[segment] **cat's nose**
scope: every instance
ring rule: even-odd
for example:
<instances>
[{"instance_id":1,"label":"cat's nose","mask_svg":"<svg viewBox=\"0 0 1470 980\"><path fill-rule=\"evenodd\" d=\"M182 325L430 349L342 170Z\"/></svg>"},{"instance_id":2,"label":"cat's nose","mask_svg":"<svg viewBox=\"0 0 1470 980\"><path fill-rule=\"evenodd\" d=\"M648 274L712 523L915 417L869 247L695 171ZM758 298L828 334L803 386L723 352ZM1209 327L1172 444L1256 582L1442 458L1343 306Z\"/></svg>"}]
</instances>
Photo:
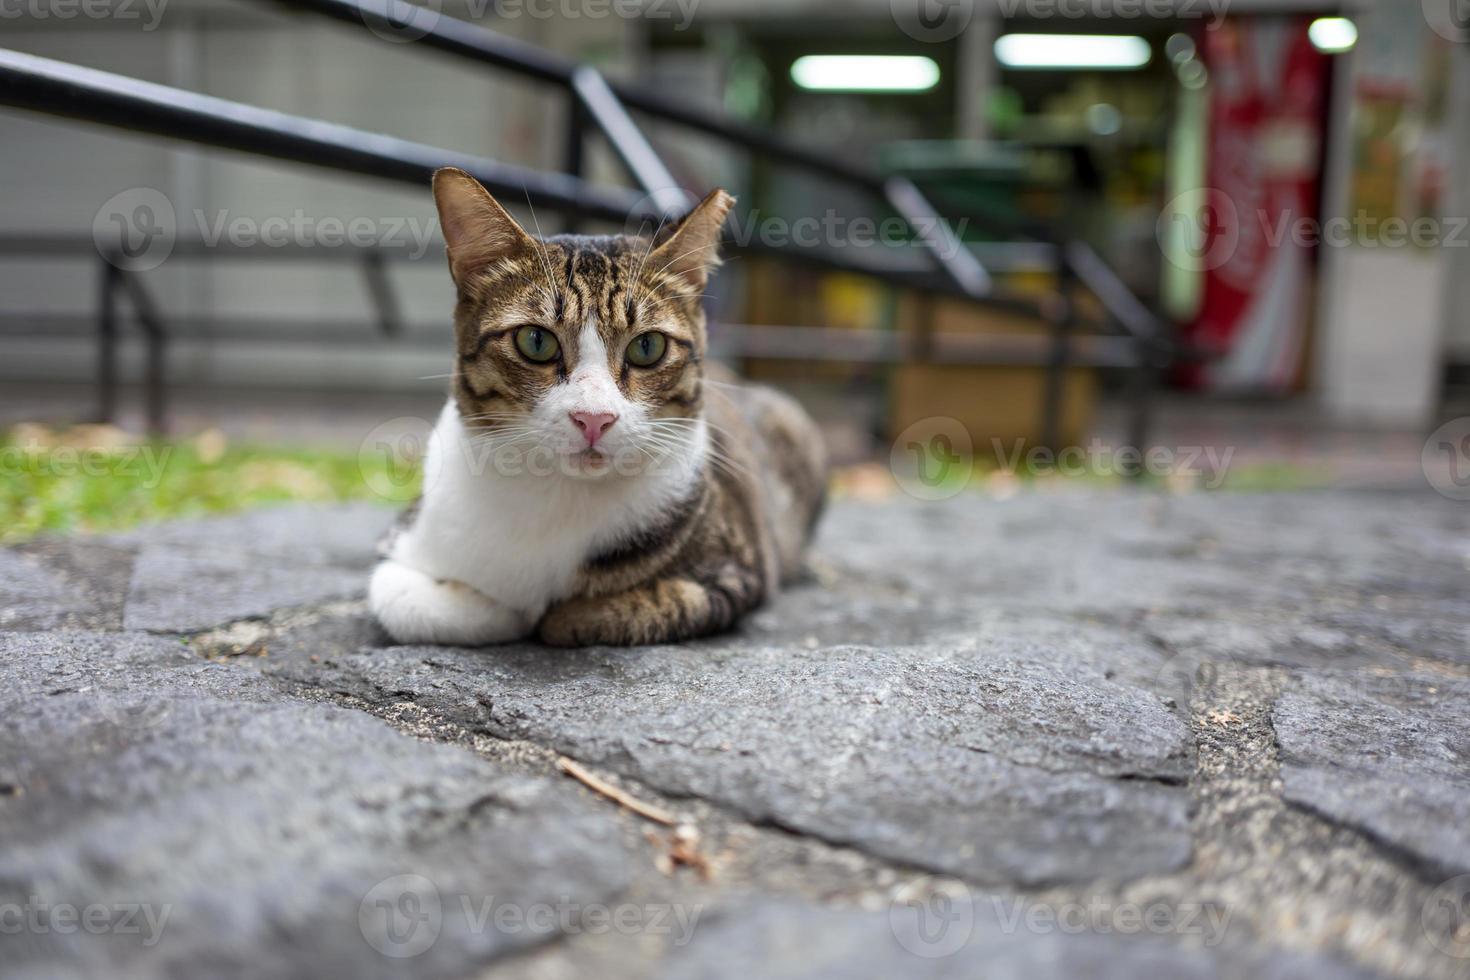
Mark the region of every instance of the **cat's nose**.
<instances>
[{"instance_id":1,"label":"cat's nose","mask_svg":"<svg viewBox=\"0 0 1470 980\"><path fill-rule=\"evenodd\" d=\"M574 424L580 429L587 439L589 448L594 447L606 431L616 422L618 415L604 412L587 412L575 411L569 413Z\"/></svg>"}]
</instances>

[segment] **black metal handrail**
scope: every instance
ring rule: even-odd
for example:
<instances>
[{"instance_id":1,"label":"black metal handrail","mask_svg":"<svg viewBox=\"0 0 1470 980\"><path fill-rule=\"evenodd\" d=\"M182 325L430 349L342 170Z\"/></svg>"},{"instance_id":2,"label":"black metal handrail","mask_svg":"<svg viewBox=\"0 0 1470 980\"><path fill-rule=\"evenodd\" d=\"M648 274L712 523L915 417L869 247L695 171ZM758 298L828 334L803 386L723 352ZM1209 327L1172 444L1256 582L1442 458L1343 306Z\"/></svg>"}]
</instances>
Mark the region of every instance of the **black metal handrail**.
<instances>
[{"instance_id":1,"label":"black metal handrail","mask_svg":"<svg viewBox=\"0 0 1470 980\"><path fill-rule=\"evenodd\" d=\"M574 176L544 172L332 123L310 119L0 48L0 105L39 111L137 132L143 132L285 160L423 186L438 166L456 166L472 174L490 190L512 201L524 198L537 208L611 222L619 226L665 217L649 197L624 188L595 187ZM871 276L908 288L957 295L1013 312L1036 314L1035 301L1025 297L999 295L977 296L918 262L905 265L892 260L899 246L863 248L788 248L758 240L728 242L735 252L773 253L806 264ZM956 254L967 251L955 242Z\"/></svg>"},{"instance_id":2,"label":"black metal handrail","mask_svg":"<svg viewBox=\"0 0 1470 980\"><path fill-rule=\"evenodd\" d=\"M815 154L762 129L730 120L712 118L635 86L612 84L593 68L565 60L472 23L400 0L376 0L370 13L359 0L273 0L364 27L373 23L411 25L415 43L536 79L568 86L587 118L595 123L638 185L670 214L682 203L676 183L625 109L630 106L650 115L672 121L772 157L857 186L882 197L908 223L932 265L960 294L979 300L992 293L992 278L972 253L959 246L956 236L918 187L905 178L883 178L857 167ZM432 19L430 24L414 23L427 15Z\"/></svg>"},{"instance_id":3,"label":"black metal handrail","mask_svg":"<svg viewBox=\"0 0 1470 980\"><path fill-rule=\"evenodd\" d=\"M738 145L785 163L862 187L882 196L883 178L864 169L795 144L766 129L736 120L717 118L644 87L609 80L609 88L624 105L635 110ZM501 35L474 23L436 12L431 26L414 28L415 44L515 72L525 76L570 87L580 64L524 42ZM424 16L424 9L402 0L373 0L371 13L361 0L273 0L285 7L313 12L360 27L377 22L409 24Z\"/></svg>"},{"instance_id":4,"label":"black metal handrail","mask_svg":"<svg viewBox=\"0 0 1470 980\"><path fill-rule=\"evenodd\" d=\"M327 168L424 186L436 168L453 165L472 174L490 190L516 200L525 192L538 206L623 222L640 211L640 195L624 189L595 187L571 176L535 170L336 124L296 116L7 49L0 49L0 104L141 132Z\"/></svg>"}]
</instances>

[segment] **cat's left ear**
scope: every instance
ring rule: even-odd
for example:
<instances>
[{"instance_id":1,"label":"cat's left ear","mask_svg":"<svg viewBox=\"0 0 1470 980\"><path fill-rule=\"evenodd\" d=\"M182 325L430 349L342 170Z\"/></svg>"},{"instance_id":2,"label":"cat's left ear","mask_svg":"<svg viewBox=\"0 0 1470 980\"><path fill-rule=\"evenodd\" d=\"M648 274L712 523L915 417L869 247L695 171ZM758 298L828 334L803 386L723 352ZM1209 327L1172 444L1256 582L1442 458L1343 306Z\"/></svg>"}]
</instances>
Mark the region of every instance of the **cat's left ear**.
<instances>
[{"instance_id":1,"label":"cat's left ear","mask_svg":"<svg viewBox=\"0 0 1470 980\"><path fill-rule=\"evenodd\" d=\"M526 249L535 249L534 241L476 179L465 171L454 168L442 168L433 175L433 192L447 248L451 275L456 283L462 287L469 274Z\"/></svg>"},{"instance_id":2,"label":"cat's left ear","mask_svg":"<svg viewBox=\"0 0 1470 980\"><path fill-rule=\"evenodd\" d=\"M685 216L659 246L650 258L650 267L667 271L681 278L697 291L703 291L711 271L720 264L718 249L720 229L736 199L722 189L716 189L709 194Z\"/></svg>"}]
</instances>

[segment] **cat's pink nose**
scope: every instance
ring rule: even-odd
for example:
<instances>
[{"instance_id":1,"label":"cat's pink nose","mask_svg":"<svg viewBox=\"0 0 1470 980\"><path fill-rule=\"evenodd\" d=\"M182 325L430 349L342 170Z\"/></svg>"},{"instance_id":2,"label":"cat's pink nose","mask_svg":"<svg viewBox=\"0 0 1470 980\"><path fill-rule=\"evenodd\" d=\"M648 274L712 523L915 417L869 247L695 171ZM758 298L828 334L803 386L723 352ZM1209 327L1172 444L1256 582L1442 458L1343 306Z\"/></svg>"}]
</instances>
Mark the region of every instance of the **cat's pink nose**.
<instances>
[{"instance_id":1,"label":"cat's pink nose","mask_svg":"<svg viewBox=\"0 0 1470 980\"><path fill-rule=\"evenodd\" d=\"M594 447L606 431L616 422L618 415L612 413L582 412L578 411L569 413L574 424L580 429L587 439L589 448Z\"/></svg>"}]
</instances>

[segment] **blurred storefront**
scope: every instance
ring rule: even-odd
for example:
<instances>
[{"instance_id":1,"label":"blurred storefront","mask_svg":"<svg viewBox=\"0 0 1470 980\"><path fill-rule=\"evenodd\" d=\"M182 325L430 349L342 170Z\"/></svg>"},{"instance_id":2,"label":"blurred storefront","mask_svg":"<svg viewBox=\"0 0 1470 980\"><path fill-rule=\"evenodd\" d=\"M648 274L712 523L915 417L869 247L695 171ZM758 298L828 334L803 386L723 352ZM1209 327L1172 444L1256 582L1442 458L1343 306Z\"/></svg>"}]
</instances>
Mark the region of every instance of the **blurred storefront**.
<instances>
[{"instance_id":1,"label":"blurred storefront","mask_svg":"<svg viewBox=\"0 0 1470 980\"><path fill-rule=\"evenodd\" d=\"M1470 363L1470 21L1465 0L1377 0L1342 9L1314 0L736 0L645 3L642 16L538 17L526 6L446 0L444 11L678 96L690 106L768 126L835 159L914 181L936 204L1007 295L1039 298L1055 288L1043 263L1020 250L995 263L990 248L1040 226L1090 244L1140 300L1167 314L1179 337L1208 358L1183 367L1174 380L1200 395L1306 396L1342 420L1420 427L1438 411L1446 369ZM150 36L96 23L7 22L6 47L553 171L566 164L564 107L536 88L398 45L233 0L178 0ZM269 220L300 206L311 217L432 219L427 194L21 116L1 147L8 172L50 176L10 199L12 233L87 236L105 200L132 188L161 190L185 224ZM726 264L710 295L715 323L822 327L868 333L928 331L1041 339L1045 321L935 303L862 277L744 255ZM237 345L181 333L172 370L207 385L426 389L439 384L445 292L442 264L424 260L396 273L406 322L425 326L423 355ZM882 391L861 426L884 433L924 415L964 415L976 438L1036 433L1017 408L1039 398L1041 369L748 358L752 372L832 393ZM861 250L860 218L879 228L891 212L859 192L645 120L676 179L692 188L724 184L756 211L736 214L732 235L786 235L812 221L823 246ZM310 258L230 270L173 263L150 274L171 316L371 320L354 271ZM0 314L91 314L92 291L75 285L90 266L19 260L0 267ZM86 381L94 364L83 348L40 340L8 345L0 377ZM1092 370L1068 375L1063 418L1068 439L1088 431L1092 407L1119 379ZM599 181L626 179L606 146L588 145L585 173ZM1086 327L1099 313L1082 295L1076 313ZM830 56L869 58L845 74ZM881 242L903 259L903 240Z\"/></svg>"}]
</instances>

